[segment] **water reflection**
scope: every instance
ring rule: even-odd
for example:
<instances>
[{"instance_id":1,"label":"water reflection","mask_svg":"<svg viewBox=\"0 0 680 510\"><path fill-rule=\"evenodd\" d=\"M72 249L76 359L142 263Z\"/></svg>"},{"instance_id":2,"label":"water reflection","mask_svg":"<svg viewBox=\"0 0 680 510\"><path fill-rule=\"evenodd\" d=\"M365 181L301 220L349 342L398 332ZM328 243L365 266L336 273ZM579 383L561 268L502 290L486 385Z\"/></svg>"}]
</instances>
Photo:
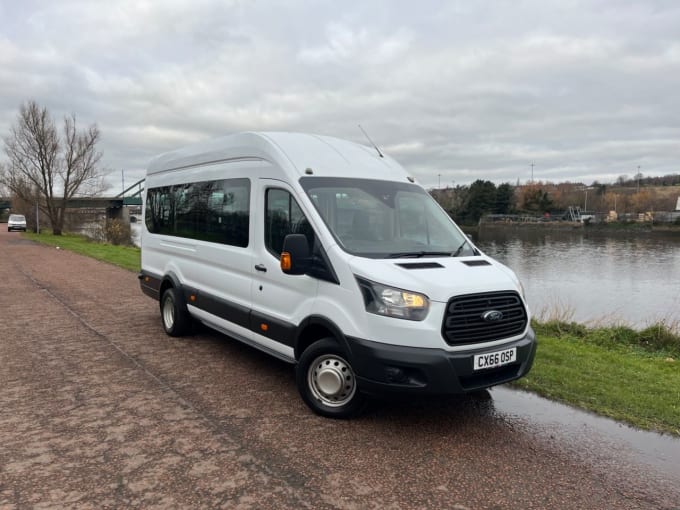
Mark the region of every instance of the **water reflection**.
<instances>
[{"instance_id":1,"label":"water reflection","mask_svg":"<svg viewBox=\"0 0 680 510\"><path fill-rule=\"evenodd\" d=\"M537 395L503 386L464 395L396 399L373 402L365 418L382 425L407 430L420 427L447 437L453 434L459 439L474 431L490 436L494 434L521 433L553 443L556 447L565 448L588 464L617 465L634 463L652 468L660 476L680 484L680 438L670 435L640 430L614 420L543 398ZM649 470L646 475L652 476Z\"/></svg>"},{"instance_id":2,"label":"water reflection","mask_svg":"<svg viewBox=\"0 0 680 510\"><path fill-rule=\"evenodd\" d=\"M625 322L637 327L642 327L659 320L680 321L680 237L664 236L622 238L592 237L572 232L495 231L482 233L476 243L488 254L509 266L517 272L525 287L531 308L535 315L545 314L556 309L573 311L573 320L583 322L606 323Z\"/></svg>"},{"instance_id":3,"label":"water reflection","mask_svg":"<svg viewBox=\"0 0 680 510\"><path fill-rule=\"evenodd\" d=\"M621 456L626 455L634 460L654 467L677 482L680 482L680 439L674 436L639 430L624 424L565 405L542 398L534 394L502 387L496 387L491 390L496 412L520 423L535 433L561 439L587 452L589 456L600 456L602 461L617 451L616 462L621 463Z\"/></svg>"}]
</instances>

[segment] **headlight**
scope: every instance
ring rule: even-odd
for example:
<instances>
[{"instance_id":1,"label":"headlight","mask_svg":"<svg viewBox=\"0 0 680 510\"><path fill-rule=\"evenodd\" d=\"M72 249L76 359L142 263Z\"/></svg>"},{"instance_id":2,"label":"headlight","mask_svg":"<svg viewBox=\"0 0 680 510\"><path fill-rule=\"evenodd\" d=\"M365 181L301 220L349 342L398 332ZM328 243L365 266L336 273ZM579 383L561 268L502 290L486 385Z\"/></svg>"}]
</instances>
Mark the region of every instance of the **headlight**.
<instances>
[{"instance_id":1,"label":"headlight","mask_svg":"<svg viewBox=\"0 0 680 510\"><path fill-rule=\"evenodd\" d=\"M427 315L429 308L429 299L425 295L418 293L390 287L374 282L357 277L357 281L361 289L363 295L366 311L380 315L410 320L420 321L424 320Z\"/></svg>"}]
</instances>

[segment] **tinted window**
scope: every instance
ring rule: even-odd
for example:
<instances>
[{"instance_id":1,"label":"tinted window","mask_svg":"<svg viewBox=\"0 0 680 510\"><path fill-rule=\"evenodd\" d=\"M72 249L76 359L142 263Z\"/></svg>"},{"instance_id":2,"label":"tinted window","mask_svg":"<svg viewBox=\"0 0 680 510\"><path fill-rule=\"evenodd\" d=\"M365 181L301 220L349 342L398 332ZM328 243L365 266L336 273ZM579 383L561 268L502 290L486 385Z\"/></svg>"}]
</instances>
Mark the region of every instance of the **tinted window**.
<instances>
[{"instance_id":1,"label":"tinted window","mask_svg":"<svg viewBox=\"0 0 680 510\"><path fill-rule=\"evenodd\" d=\"M145 217L147 229L153 233L169 235L244 247L248 245L249 237L250 183L248 179L229 179L216 181L207 181L148 189L146 204Z\"/></svg>"},{"instance_id":2,"label":"tinted window","mask_svg":"<svg viewBox=\"0 0 680 510\"><path fill-rule=\"evenodd\" d=\"M280 189L268 189L266 193L265 232L265 247L278 258L282 250L285 236L292 233L304 234L307 237L311 252L313 247L314 239L314 234L310 224L295 200L288 191Z\"/></svg>"}]
</instances>

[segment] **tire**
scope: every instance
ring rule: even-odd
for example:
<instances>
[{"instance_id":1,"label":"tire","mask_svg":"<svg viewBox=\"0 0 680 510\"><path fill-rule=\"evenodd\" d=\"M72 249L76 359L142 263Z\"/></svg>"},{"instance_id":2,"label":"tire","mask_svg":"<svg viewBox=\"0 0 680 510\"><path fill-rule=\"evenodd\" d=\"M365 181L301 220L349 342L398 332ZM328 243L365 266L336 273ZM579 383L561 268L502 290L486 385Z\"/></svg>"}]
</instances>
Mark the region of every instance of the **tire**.
<instances>
[{"instance_id":1,"label":"tire","mask_svg":"<svg viewBox=\"0 0 680 510\"><path fill-rule=\"evenodd\" d=\"M175 337L179 337L185 335L189 331L191 324L191 318L186 308L183 297L177 289L171 287L165 290L162 296L160 303L161 322L167 335Z\"/></svg>"},{"instance_id":2,"label":"tire","mask_svg":"<svg viewBox=\"0 0 680 510\"><path fill-rule=\"evenodd\" d=\"M348 357L338 343L332 338L325 338L310 345L302 354L296 368L296 380L299 392L303 400L316 414L331 418L349 418L357 415L365 408L366 398L359 390L356 377L349 362Z\"/></svg>"}]
</instances>

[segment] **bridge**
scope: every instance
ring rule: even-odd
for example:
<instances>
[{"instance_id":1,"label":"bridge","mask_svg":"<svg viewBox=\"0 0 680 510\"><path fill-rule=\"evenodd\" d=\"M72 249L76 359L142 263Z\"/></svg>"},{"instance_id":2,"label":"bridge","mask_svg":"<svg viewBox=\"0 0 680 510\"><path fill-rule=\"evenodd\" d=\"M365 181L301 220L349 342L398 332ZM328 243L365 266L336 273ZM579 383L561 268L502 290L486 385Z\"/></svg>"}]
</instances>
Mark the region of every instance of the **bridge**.
<instances>
[{"instance_id":1,"label":"bridge","mask_svg":"<svg viewBox=\"0 0 680 510\"><path fill-rule=\"evenodd\" d=\"M76 197L69 200L67 204L67 209L107 209L107 216L114 217L120 216L116 212L121 211L124 206L142 206L142 193L144 190L143 184L146 179L141 179L114 197ZM12 205L11 197L0 197L0 211L4 209L11 209ZM134 188L138 188L135 192L125 196L130 193Z\"/></svg>"}]
</instances>

